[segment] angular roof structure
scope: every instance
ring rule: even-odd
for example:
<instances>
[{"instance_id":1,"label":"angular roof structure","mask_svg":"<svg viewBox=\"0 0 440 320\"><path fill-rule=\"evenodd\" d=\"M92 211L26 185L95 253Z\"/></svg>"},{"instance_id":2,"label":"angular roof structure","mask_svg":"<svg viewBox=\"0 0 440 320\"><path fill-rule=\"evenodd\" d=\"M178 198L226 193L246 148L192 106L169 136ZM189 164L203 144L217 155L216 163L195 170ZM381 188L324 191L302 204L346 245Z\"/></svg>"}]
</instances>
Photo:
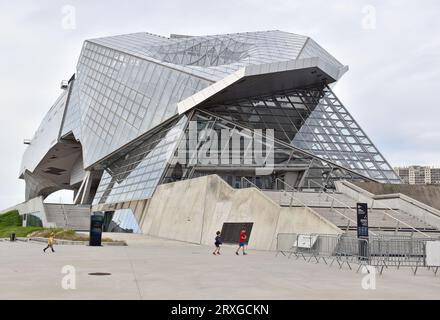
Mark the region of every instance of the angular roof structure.
<instances>
[{"instance_id":1,"label":"angular roof structure","mask_svg":"<svg viewBox=\"0 0 440 320\"><path fill-rule=\"evenodd\" d=\"M78 195L92 189L92 196L81 196L84 202L112 203L149 198L159 183L166 183L176 168L172 158L191 121L213 121L226 127L248 129L273 129L276 148L284 154L293 153L288 157L276 155L279 175L292 170L302 173L297 183L302 186L310 179L312 171L320 177L320 183L349 175L358 179L392 182L400 181L388 163L328 86L338 81L349 69L309 37L276 30L270 31L203 36L173 35L166 37L145 33L138 33L93 39L85 41L77 66L76 73L48 113L24 154L20 174L27 181L27 198L47 194L58 189L72 188ZM218 165L214 167L198 166L180 168L186 178L205 172L237 172L237 168ZM45 182L38 187L38 179ZM209 130L222 130L213 126Z\"/></svg>"}]
</instances>

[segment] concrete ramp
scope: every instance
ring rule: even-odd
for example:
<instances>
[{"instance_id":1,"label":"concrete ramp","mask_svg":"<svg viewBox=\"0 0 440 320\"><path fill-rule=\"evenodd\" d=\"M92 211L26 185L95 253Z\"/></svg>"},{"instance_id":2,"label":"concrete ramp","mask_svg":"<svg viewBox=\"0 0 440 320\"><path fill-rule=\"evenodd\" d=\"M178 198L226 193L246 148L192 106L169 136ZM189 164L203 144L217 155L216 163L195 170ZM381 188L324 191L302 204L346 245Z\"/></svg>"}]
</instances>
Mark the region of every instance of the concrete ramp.
<instances>
[{"instance_id":1,"label":"concrete ramp","mask_svg":"<svg viewBox=\"0 0 440 320\"><path fill-rule=\"evenodd\" d=\"M41 219L42 227L54 227L71 229L79 231L85 231L90 229L90 219L91 209L89 205L56 204L44 203L42 195L29 200L7 209L0 212L0 215L12 210L17 210L20 215L33 215Z\"/></svg>"},{"instance_id":2,"label":"concrete ramp","mask_svg":"<svg viewBox=\"0 0 440 320\"><path fill-rule=\"evenodd\" d=\"M47 221L57 227L76 230L81 231L85 231L90 229L90 219L91 211L90 206L83 205L61 204L44 204L46 215Z\"/></svg>"},{"instance_id":3,"label":"concrete ramp","mask_svg":"<svg viewBox=\"0 0 440 320\"><path fill-rule=\"evenodd\" d=\"M308 208L290 208L282 207L257 189L233 189L217 175L212 175L168 184L160 185L148 203L140 224L144 233L149 235L200 244L213 245L216 231L221 230L224 222L253 222L253 227L249 242L249 249L273 250L276 246L276 238L278 233L304 233L339 234L343 232L335 225Z\"/></svg>"}]
</instances>

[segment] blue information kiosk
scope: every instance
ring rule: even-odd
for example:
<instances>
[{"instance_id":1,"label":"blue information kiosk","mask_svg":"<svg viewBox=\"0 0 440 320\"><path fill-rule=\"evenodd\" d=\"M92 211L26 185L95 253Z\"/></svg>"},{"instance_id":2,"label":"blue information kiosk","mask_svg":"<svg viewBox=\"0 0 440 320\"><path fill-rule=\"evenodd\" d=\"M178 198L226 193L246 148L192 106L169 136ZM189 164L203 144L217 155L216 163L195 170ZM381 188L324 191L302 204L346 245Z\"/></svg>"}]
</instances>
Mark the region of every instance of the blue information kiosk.
<instances>
[{"instance_id":1,"label":"blue information kiosk","mask_svg":"<svg viewBox=\"0 0 440 320\"><path fill-rule=\"evenodd\" d=\"M89 246L101 246L102 234L103 227L104 217L101 213L93 213L91 217Z\"/></svg>"}]
</instances>

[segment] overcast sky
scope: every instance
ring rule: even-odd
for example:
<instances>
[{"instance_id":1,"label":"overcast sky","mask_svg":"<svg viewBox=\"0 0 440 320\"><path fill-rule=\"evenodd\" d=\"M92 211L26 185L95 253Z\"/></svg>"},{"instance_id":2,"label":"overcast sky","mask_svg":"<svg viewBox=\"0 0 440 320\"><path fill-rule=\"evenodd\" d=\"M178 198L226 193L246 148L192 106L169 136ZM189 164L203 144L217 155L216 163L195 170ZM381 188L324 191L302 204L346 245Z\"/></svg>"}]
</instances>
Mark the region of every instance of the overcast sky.
<instances>
[{"instance_id":1,"label":"overcast sky","mask_svg":"<svg viewBox=\"0 0 440 320\"><path fill-rule=\"evenodd\" d=\"M145 0L107 1L14 1L0 0L0 86L1 130L0 141L2 149L0 160L0 209L13 205L24 200L24 182L17 178L21 159L24 150L23 139L32 137L40 122L60 93L59 85L61 80L69 78L74 72L83 41L89 38L144 31L167 36L171 33L200 35L276 29L310 36L343 63L350 66L350 70L334 88L335 92L392 166L417 164L440 165L440 151L437 144L440 140L440 105L437 98L440 88L440 0L408 1L404 0L370 1L341 0L275 1L262 0L244 1L199 0L193 1Z\"/></svg>"}]
</instances>

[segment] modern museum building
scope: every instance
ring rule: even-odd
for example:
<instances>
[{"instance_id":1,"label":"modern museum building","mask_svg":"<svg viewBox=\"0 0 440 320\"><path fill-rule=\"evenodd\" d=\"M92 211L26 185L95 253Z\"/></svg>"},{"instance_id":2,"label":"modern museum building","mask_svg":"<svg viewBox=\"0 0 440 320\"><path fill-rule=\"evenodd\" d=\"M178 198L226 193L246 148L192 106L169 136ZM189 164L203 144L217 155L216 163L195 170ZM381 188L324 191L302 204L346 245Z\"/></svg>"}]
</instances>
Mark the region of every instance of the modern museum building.
<instances>
[{"instance_id":1,"label":"modern museum building","mask_svg":"<svg viewBox=\"0 0 440 320\"><path fill-rule=\"evenodd\" d=\"M210 244L215 233L227 224L253 226L250 242L256 248L271 249L279 232L344 233L354 227L348 214L330 213L329 194L341 203L340 207L354 207L361 191L359 185L364 183L398 185L401 181L387 161L332 90L333 86L349 69L309 37L281 31L264 31L204 36L172 35L165 37L147 33L138 33L85 40L74 75L61 83L62 92L44 118L24 153L19 175L25 182L25 202L19 205L20 214L38 216L42 224L69 227L79 230L88 228L90 212L105 212L108 231L138 232L171 239ZM74 190L73 204L47 204L43 200L52 193L63 189Z\"/></svg>"}]
</instances>

